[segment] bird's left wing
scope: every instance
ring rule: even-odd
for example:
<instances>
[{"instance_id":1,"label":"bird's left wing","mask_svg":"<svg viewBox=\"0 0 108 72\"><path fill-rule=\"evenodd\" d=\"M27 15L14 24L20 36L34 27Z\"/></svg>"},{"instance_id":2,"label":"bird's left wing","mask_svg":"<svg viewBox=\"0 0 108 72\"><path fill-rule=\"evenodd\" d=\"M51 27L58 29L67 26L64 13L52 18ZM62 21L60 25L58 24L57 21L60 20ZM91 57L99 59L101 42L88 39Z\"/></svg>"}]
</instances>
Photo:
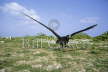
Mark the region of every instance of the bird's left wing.
<instances>
[{"instance_id":1,"label":"bird's left wing","mask_svg":"<svg viewBox=\"0 0 108 72\"><path fill-rule=\"evenodd\" d=\"M72 36L84 31L94 28L94 27L98 25L96 24L94 25L93 25L84 29L81 30L71 34L70 36Z\"/></svg>"}]
</instances>

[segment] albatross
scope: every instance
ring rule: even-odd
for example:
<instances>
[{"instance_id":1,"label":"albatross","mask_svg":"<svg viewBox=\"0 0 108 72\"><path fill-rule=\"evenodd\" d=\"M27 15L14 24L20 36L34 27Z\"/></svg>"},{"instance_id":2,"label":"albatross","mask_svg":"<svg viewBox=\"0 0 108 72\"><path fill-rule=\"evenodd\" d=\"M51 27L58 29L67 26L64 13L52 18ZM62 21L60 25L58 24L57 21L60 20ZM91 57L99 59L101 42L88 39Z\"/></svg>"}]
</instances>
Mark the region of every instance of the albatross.
<instances>
[{"instance_id":1,"label":"albatross","mask_svg":"<svg viewBox=\"0 0 108 72\"><path fill-rule=\"evenodd\" d=\"M28 15L24 13L22 14L28 17L38 23L43 26L50 31L57 37L56 44L59 44L63 49L64 45L66 47L68 43L70 38L75 35L81 32L83 32L93 28L96 26L97 26L97 24L90 26L86 28L73 33L69 35L63 36L61 36L52 29L41 22L35 19L31 16Z\"/></svg>"}]
</instances>

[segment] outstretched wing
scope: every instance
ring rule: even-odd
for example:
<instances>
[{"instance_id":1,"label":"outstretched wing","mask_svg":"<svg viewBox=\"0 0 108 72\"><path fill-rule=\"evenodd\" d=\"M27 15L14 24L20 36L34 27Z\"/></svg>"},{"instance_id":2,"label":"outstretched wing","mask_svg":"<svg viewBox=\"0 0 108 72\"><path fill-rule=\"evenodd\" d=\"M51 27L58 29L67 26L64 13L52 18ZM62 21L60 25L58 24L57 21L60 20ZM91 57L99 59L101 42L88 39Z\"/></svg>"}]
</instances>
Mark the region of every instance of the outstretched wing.
<instances>
[{"instance_id":1,"label":"outstretched wing","mask_svg":"<svg viewBox=\"0 0 108 72\"><path fill-rule=\"evenodd\" d=\"M45 25L39 21L26 14L24 13L23 12L24 15L35 21L46 28L50 31L58 38L60 38L60 36L53 30Z\"/></svg>"},{"instance_id":2,"label":"outstretched wing","mask_svg":"<svg viewBox=\"0 0 108 72\"><path fill-rule=\"evenodd\" d=\"M96 24L94 25L93 25L82 30L76 32L70 35L71 36L72 36L79 33L90 29L95 27L96 26L98 25Z\"/></svg>"}]
</instances>

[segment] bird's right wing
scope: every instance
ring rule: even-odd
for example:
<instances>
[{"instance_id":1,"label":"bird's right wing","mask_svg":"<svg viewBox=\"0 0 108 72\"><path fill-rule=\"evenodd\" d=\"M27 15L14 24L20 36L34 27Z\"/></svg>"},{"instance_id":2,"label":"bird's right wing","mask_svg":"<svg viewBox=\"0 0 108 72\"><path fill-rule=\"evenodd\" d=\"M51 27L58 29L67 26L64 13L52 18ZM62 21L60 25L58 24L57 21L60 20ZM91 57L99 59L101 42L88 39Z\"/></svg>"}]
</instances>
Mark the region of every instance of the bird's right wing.
<instances>
[{"instance_id":1,"label":"bird's right wing","mask_svg":"<svg viewBox=\"0 0 108 72\"><path fill-rule=\"evenodd\" d=\"M45 25L39 21L26 14L25 13L21 13L23 14L31 19L35 21L46 28L50 31L58 38L60 38L60 36L53 30Z\"/></svg>"},{"instance_id":2,"label":"bird's right wing","mask_svg":"<svg viewBox=\"0 0 108 72\"><path fill-rule=\"evenodd\" d=\"M98 25L96 24L94 25L93 25L84 29L81 30L71 34L70 36L72 36L84 31L88 30L95 27L96 26Z\"/></svg>"}]
</instances>

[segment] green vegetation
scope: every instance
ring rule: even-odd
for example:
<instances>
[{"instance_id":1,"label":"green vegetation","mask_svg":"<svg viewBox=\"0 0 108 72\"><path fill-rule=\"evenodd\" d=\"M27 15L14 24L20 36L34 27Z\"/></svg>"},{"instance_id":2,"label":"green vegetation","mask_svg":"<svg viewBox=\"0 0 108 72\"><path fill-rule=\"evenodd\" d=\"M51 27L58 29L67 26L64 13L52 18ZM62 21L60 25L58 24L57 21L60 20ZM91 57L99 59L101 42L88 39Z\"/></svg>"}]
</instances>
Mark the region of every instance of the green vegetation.
<instances>
[{"instance_id":1,"label":"green vegetation","mask_svg":"<svg viewBox=\"0 0 108 72\"><path fill-rule=\"evenodd\" d=\"M4 38L0 38L0 72L4 71L7 72L107 72L108 70L108 38L107 36L108 34L104 34L100 36L99 37L100 41L94 41L95 38L98 39L97 37L93 38L89 36L88 35L84 36L85 34L81 35L79 35L83 37L83 39L77 35L76 36L76 37L74 36L73 40L71 40L69 41L73 43L69 43L70 48L55 48L59 45L57 45L52 42L56 40L55 39L54 37L44 35L40 36L35 36L17 37L10 39L12 40ZM35 40L37 39L40 41L38 42L39 44L37 48L36 43L35 41L34 45L36 46L32 47L33 43L32 44L33 40ZM30 45L23 46L23 40L28 41L28 43L26 43ZM44 41L43 40L43 45L41 48L41 41L40 43L41 37ZM50 47L47 42L48 41L51 40L50 45ZM105 40L102 39L106 38L105 39Z\"/></svg>"},{"instance_id":2,"label":"green vegetation","mask_svg":"<svg viewBox=\"0 0 108 72\"><path fill-rule=\"evenodd\" d=\"M72 39L91 39L92 37L84 33L80 33L72 37Z\"/></svg>"},{"instance_id":3,"label":"green vegetation","mask_svg":"<svg viewBox=\"0 0 108 72\"><path fill-rule=\"evenodd\" d=\"M99 36L96 36L94 39L94 41L108 41L108 31Z\"/></svg>"}]
</instances>

